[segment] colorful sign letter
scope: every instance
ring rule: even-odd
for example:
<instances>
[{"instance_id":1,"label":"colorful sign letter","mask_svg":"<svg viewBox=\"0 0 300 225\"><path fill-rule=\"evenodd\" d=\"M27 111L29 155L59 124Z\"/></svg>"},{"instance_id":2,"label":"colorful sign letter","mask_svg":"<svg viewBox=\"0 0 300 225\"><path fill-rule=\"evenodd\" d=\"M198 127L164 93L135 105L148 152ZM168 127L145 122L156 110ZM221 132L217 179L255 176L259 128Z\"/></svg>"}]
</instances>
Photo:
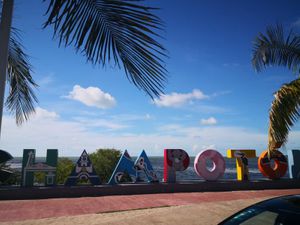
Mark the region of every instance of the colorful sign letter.
<instances>
[{"instance_id":1,"label":"colorful sign letter","mask_svg":"<svg viewBox=\"0 0 300 225\"><path fill-rule=\"evenodd\" d=\"M278 179L283 176L284 176L287 170L287 160L285 156L279 151L278 150L274 150L271 154L271 158L268 157L268 152L267 150L263 152L262 153L258 160L258 167L262 174L270 179ZM274 165L275 163L274 169L271 165L271 160L274 160Z\"/></svg>"},{"instance_id":2,"label":"colorful sign letter","mask_svg":"<svg viewBox=\"0 0 300 225\"><path fill-rule=\"evenodd\" d=\"M78 180L89 180L93 185L97 185L101 184L100 178L99 177L96 173L88 154L87 154L86 150L84 150L78 160L75 167L74 167L65 184L65 185L70 186L74 186L76 185Z\"/></svg>"},{"instance_id":3,"label":"colorful sign letter","mask_svg":"<svg viewBox=\"0 0 300 225\"><path fill-rule=\"evenodd\" d=\"M136 160L134 164L134 168L136 169L137 175L137 181L141 180L139 178L139 176L140 172L144 172L148 180L148 182L158 182L158 180L157 176L147 155L146 156L146 152L143 150L140 155Z\"/></svg>"},{"instance_id":4,"label":"colorful sign letter","mask_svg":"<svg viewBox=\"0 0 300 225\"><path fill-rule=\"evenodd\" d=\"M300 179L300 150L289 150L288 153L289 174L290 178L295 179Z\"/></svg>"},{"instance_id":5,"label":"colorful sign letter","mask_svg":"<svg viewBox=\"0 0 300 225\"><path fill-rule=\"evenodd\" d=\"M249 180L249 173L248 162L248 158L255 158L256 156L256 151L254 150L243 150L245 149L240 150L236 150L228 149L227 152L227 157L230 158L236 158L236 164L237 176L237 180L243 181L244 180Z\"/></svg>"},{"instance_id":6,"label":"colorful sign letter","mask_svg":"<svg viewBox=\"0 0 300 225\"><path fill-rule=\"evenodd\" d=\"M22 186L33 186L34 176L34 172L44 172L46 173L45 184L47 186L55 185L56 181L55 177L56 175L56 170L58 154L58 150L56 149L48 149L47 152L46 163L35 163L35 149L24 149L23 153L22 170Z\"/></svg>"},{"instance_id":7,"label":"colorful sign letter","mask_svg":"<svg viewBox=\"0 0 300 225\"><path fill-rule=\"evenodd\" d=\"M216 180L223 176L223 175L225 171L225 161L223 157L218 151L209 149L210 150L205 150L199 153L196 157L194 161L194 169L196 173L200 176L201 176L206 180L211 181ZM211 160L213 164L213 168L211 170L207 168L207 160Z\"/></svg>"},{"instance_id":8,"label":"colorful sign letter","mask_svg":"<svg viewBox=\"0 0 300 225\"><path fill-rule=\"evenodd\" d=\"M165 149L164 152L164 182L171 183L175 183L176 181L176 171L183 171L188 168L190 160L189 156L184 150L180 149Z\"/></svg>"},{"instance_id":9,"label":"colorful sign letter","mask_svg":"<svg viewBox=\"0 0 300 225\"><path fill-rule=\"evenodd\" d=\"M125 151L121 157L108 183L108 184L112 185L120 183L121 179L125 172L132 178L135 180L136 180L136 170L134 167L134 163L127 151L126 149Z\"/></svg>"}]
</instances>

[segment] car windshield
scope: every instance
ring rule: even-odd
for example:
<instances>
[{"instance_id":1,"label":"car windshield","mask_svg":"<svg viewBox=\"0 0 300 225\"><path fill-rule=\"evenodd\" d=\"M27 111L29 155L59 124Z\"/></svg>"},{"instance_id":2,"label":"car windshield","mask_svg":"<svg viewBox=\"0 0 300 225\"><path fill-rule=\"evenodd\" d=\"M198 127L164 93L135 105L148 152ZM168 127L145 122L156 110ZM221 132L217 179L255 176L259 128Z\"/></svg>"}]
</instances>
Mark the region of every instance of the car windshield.
<instances>
[{"instance_id":1,"label":"car windshield","mask_svg":"<svg viewBox=\"0 0 300 225\"><path fill-rule=\"evenodd\" d=\"M220 224L223 225L239 225L237 224L244 225L288 225L299 224L299 214L289 212L285 211L270 210L265 208L257 207L251 207L242 211L226 221ZM298 223L297 221L298 218Z\"/></svg>"}]
</instances>

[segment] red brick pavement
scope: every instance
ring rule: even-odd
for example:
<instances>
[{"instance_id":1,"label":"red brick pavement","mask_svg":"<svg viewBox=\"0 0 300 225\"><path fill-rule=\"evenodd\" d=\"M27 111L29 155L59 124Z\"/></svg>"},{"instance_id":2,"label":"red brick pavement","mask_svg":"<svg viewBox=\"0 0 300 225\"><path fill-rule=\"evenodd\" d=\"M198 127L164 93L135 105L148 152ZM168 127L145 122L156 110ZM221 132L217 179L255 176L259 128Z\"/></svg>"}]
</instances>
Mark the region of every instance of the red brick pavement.
<instances>
[{"instance_id":1,"label":"red brick pavement","mask_svg":"<svg viewBox=\"0 0 300 225\"><path fill-rule=\"evenodd\" d=\"M293 194L300 194L300 189L287 189L283 190L271 190L249 191L219 192L182 193L164 194L131 195L123 196L114 196L92 197L56 199L32 200L22 200L0 201L0 221L20 221L20 220L48 218L52 217L67 216L98 213L105 212L126 210L148 208L154 207L171 206L197 204L207 202L228 201L232 200L245 199L264 197L272 197Z\"/></svg>"}]
</instances>

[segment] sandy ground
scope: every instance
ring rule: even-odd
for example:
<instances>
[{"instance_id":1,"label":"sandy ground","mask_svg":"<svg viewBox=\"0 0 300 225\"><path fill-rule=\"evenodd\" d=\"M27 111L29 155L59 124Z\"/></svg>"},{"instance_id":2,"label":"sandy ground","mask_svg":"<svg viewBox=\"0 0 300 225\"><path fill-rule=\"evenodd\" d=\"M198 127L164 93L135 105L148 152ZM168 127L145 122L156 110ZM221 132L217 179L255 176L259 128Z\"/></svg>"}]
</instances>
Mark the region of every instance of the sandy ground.
<instances>
[{"instance_id":1,"label":"sandy ground","mask_svg":"<svg viewBox=\"0 0 300 225\"><path fill-rule=\"evenodd\" d=\"M69 216L50 218L33 220L29 220L13 222L12 221L0 223L2 225L39 225L43 224L52 225L64 225L68 224L77 225L87 224L92 225L100 225L104 224L109 225L130 225L140 223L147 224L164 224L168 225L181 224L188 224L192 225L201 224L217 224L227 217L245 207L268 198L269 197L263 197L261 198L245 199L229 201L224 201L204 203L188 205L178 206L162 207L147 209L132 210L120 212L103 213L95 214L90 214L74 216Z\"/></svg>"}]
</instances>

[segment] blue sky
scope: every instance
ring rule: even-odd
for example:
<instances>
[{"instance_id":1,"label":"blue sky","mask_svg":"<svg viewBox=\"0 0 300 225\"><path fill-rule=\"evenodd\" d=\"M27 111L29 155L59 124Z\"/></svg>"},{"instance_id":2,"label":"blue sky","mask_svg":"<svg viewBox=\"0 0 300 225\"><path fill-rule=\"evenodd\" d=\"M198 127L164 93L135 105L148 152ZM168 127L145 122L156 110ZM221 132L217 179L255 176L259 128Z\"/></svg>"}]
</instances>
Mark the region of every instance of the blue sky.
<instances>
[{"instance_id":1,"label":"blue sky","mask_svg":"<svg viewBox=\"0 0 300 225\"><path fill-rule=\"evenodd\" d=\"M58 41L52 39L53 31L49 28L42 30L47 2L32 0L25 1L15 0L13 26L22 30L23 44L33 66L33 77L40 86L36 92L39 102L36 106L36 115L21 127L16 126L12 117L5 111L1 139L1 147L15 156L21 156L24 148L37 148L37 154L43 156L47 148L58 148L60 156L78 156L85 148L89 153L98 148L116 148L122 150L128 149L130 155L136 155L144 148L148 155L162 156L164 148L183 148L192 156L204 149L213 148L224 154L227 148L247 148L256 149L258 154L267 147L268 112L274 93L281 85L294 79L295 75L283 68L270 68L259 74L255 73L251 65L252 42L259 32L264 32L267 25L272 25L281 22L287 30L291 28L300 32L300 6L298 1L219 1L181 0L147 1L143 3L161 8L155 12L164 22L165 30L161 33L164 38L160 40L168 50L169 57L166 61L166 67L169 72L164 96L153 101L147 95L140 91L128 81L123 71L111 65L104 67L87 63L85 58L72 47L58 47ZM300 127L296 124L291 133L286 149L300 148Z\"/></svg>"}]
</instances>

